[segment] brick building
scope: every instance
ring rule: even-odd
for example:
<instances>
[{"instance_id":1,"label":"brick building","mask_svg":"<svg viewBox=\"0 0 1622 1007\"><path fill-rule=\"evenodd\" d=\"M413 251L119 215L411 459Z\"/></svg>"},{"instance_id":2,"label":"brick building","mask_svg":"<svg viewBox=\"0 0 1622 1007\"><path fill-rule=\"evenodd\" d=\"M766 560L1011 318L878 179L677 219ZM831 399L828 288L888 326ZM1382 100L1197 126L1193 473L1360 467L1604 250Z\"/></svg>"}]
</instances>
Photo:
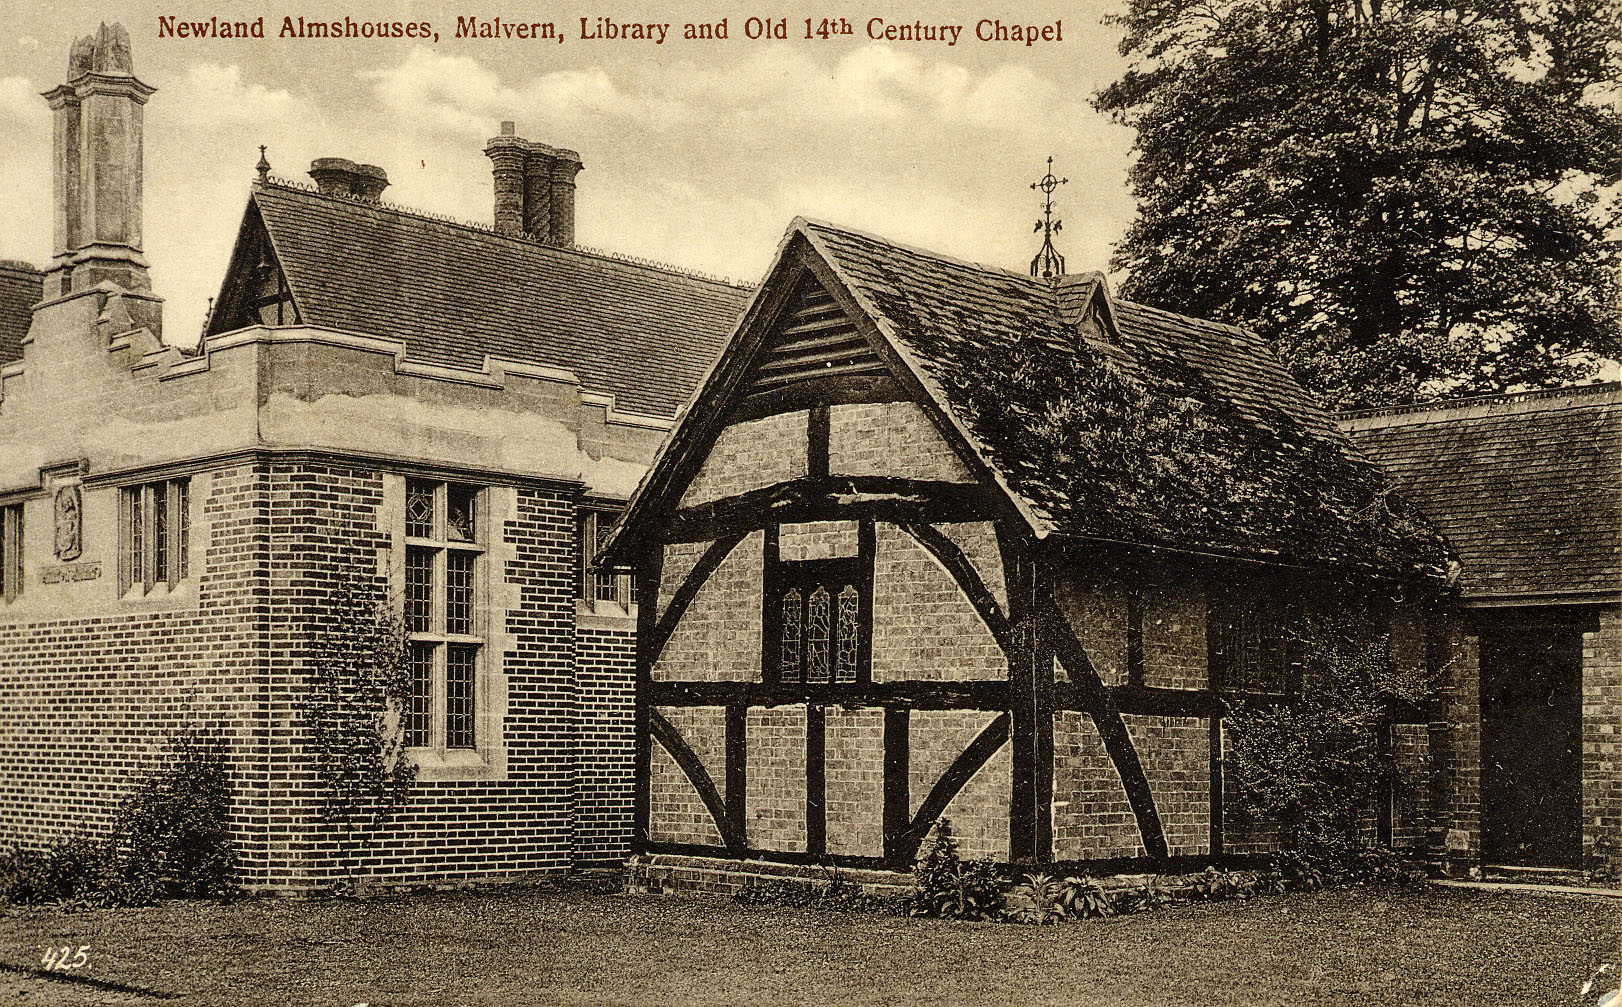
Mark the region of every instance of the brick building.
<instances>
[{"instance_id":1,"label":"brick building","mask_svg":"<svg viewBox=\"0 0 1622 1007\"><path fill-rule=\"evenodd\" d=\"M628 576L587 573L586 557L642 473L680 405L714 359L748 292L735 286L574 245L576 154L503 133L491 140L495 225L468 226L383 204L384 170L331 157L312 165L313 186L280 181L260 171L206 332L194 353L166 344L141 248L141 108L154 91L134 75L127 35L116 25L74 45L67 82L45 95L55 118L55 256L46 269L6 263L0 279L0 845L39 844L107 821L121 794L160 751L166 731L191 725L227 731L238 788L234 822L245 883L264 888L316 886L334 870L315 823L296 701L311 638L331 592L358 574L404 600L417 683L407 721L420 784L370 869L393 880L496 877L624 858L628 834L633 627Z\"/></svg>"},{"instance_id":2,"label":"brick building","mask_svg":"<svg viewBox=\"0 0 1622 1007\"><path fill-rule=\"evenodd\" d=\"M1394 664L1458 687L1475 669L1426 641L1463 637L1446 600L1447 555L1440 541L1250 333L1114 299L1097 273L1044 280L961 262L826 225L797 220L733 340L636 494L608 550L640 576L637 840L646 873L744 859L906 869L935 820L950 817L966 854L1101 869L1187 864L1274 848L1271 828L1226 808L1224 703L1279 701L1311 672L1288 627L1347 613ZM1399 847L1428 848L1433 821L1464 821L1467 795L1433 785L1427 768L1464 762L1458 735L1416 709L1396 712L1386 739L1413 782L1411 798L1380 808L1370 830Z\"/></svg>"},{"instance_id":3,"label":"brick building","mask_svg":"<svg viewBox=\"0 0 1622 1007\"><path fill-rule=\"evenodd\" d=\"M1359 412L1339 421L1358 448L1392 474L1402 492L1445 534L1461 565L1457 598L1469 644L1479 652L1478 692L1466 695L1458 724L1471 758L1454 772L1449 784L1468 796L1468 813L1459 823L1479 832L1479 851L1488 862L1560 867L1581 866L1622 853L1622 388L1615 383Z\"/></svg>"}]
</instances>

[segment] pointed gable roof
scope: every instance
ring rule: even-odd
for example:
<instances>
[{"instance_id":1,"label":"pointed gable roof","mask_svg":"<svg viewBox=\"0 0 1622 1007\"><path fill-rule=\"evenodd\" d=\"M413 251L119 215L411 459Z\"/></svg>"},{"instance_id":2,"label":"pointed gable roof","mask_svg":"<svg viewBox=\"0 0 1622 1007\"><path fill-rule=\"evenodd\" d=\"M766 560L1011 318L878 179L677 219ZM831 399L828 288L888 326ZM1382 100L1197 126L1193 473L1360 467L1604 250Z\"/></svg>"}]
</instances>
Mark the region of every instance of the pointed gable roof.
<instances>
[{"instance_id":1,"label":"pointed gable roof","mask_svg":"<svg viewBox=\"0 0 1622 1007\"><path fill-rule=\"evenodd\" d=\"M629 527L670 505L677 467L706 442L703 429L722 421L727 401L741 394L777 288L807 264L862 316L859 327L898 371L902 385L920 390L942 430L1026 519L1035 535L1111 540L1293 564L1332 564L1388 576L1441 575L1446 556L1439 538L1391 495L1383 474L1361 456L1253 333L1111 298L1101 275L1056 283L907 247L850 229L797 218L790 228L772 271L732 342L641 486L622 524ZM1082 331L1077 323L1090 316L1098 328Z\"/></svg>"},{"instance_id":2,"label":"pointed gable roof","mask_svg":"<svg viewBox=\"0 0 1622 1007\"><path fill-rule=\"evenodd\" d=\"M662 266L505 235L372 202L323 194L285 183L256 183L237 248L246 247L248 229L261 220L302 322L404 341L408 359L477 370L489 355L573 370L587 390L611 392L622 411L671 417L715 359L750 293L747 288ZM211 332L236 323L222 311ZM234 279L228 274L219 301L226 304Z\"/></svg>"}]
</instances>

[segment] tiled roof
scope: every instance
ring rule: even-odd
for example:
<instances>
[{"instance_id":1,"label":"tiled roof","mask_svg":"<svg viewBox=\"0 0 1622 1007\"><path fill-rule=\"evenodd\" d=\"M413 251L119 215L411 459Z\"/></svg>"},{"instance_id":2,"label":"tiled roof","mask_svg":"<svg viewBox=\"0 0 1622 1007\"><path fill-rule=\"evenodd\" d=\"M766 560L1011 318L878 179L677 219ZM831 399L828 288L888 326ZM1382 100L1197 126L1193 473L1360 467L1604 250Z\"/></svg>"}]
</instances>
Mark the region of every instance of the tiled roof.
<instances>
[{"instance_id":1,"label":"tiled roof","mask_svg":"<svg viewBox=\"0 0 1622 1007\"><path fill-rule=\"evenodd\" d=\"M1402 492L1444 533L1462 565L1460 584L1464 595L1481 597L1602 592L1614 596L1622 589L1622 387L1615 383L1525 394L1477 398L1408 409L1367 411L1343 416L1340 423L1360 449L1394 475Z\"/></svg>"},{"instance_id":2,"label":"tiled roof","mask_svg":"<svg viewBox=\"0 0 1622 1007\"><path fill-rule=\"evenodd\" d=\"M922 377L937 402L958 421L1003 483L1054 533L1221 552L1276 562L1337 564L1384 572L1440 573L1446 559L1437 536L1392 494L1385 476L1362 458L1253 333L1123 301L1109 305L1119 332L1118 346L1089 344L1060 320L1075 313L1060 285L995 268L955 260L829 225L802 221L797 224ZM1074 361L1108 357L1146 391L1114 410L1099 401L1120 386L1098 376L1096 365ZM1047 384L1031 385L1020 370L1033 367ZM1083 429L1102 421L1119 429L1094 432Z\"/></svg>"},{"instance_id":3,"label":"tiled roof","mask_svg":"<svg viewBox=\"0 0 1622 1007\"><path fill-rule=\"evenodd\" d=\"M32 307L42 299L43 273L28 263L8 260L0 262L0 365L22 358L22 340L30 328L32 317Z\"/></svg>"},{"instance_id":4,"label":"tiled roof","mask_svg":"<svg viewBox=\"0 0 1622 1007\"><path fill-rule=\"evenodd\" d=\"M255 185L252 200L263 220L304 322L403 340L409 359L477 369L487 354L573 370L587 390L612 392L620 410L669 417L682 405L719 354L748 297L748 289L667 268L515 238L394 208L273 183Z\"/></svg>"}]
</instances>

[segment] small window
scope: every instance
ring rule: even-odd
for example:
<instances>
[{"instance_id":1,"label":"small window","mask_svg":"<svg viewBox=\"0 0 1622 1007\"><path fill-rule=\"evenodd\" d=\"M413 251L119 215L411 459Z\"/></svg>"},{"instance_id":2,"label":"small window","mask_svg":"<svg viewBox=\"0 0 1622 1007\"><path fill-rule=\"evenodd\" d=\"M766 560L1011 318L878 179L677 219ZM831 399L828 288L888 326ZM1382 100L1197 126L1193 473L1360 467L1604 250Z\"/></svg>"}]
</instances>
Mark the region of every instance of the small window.
<instances>
[{"instance_id":1,"label":"small window","mask_svg":"<svg viewBox=\"0 0 1622 1007\"><path fill-rule=\"evenodd\" d=\"M769 638L776 642L766 651L776 664L765 671L779 683L813 688L856 684L867 680L870 637L870 603L865 590L864 562L856 557L810 561L778 562L771 574L773 587L767 614Z\"/></svg>"},{"instance_id":2,"label":"small window","mask_svg":"<svg viewBox=\"0 0 1622 1007\"><path fill-rule=\"evenodd\" d=\"M625 613L631 612L635 603L636 591L636 576L630 568L621 567L606 570L595 568L595 559L613 526L616 515L612 512L603 510L585 510L580 513L578 524L579 556L579 587L578 596L596 608L613 605Z\"/></svg>"},{"instance_id":3,"label":"small window","mask_svg":"<svg viewBox=\"0 0 1622 1007\"><path fill-rule=\"evenodd\" d=\"M24 584L23 529L23 507L20 503L0 508L0 596L8 603L14 600L22 593Z\"/></svg>"},{"instance_id":4,"label":"small window","mask_svg":"<svg viewBox=\"0 0 1622 1007\"><path fill-rule=\"evenodd\" d=\"M1231 590L1212 604L1208 631L1210 675L1219 688L1244 692L1283 693L1292 687L1296 672L1296 663L1288 634L1295 620L1296 607L1288 601L1263 592Z\"/></svg>"},{"instance_id":5,"label":"small window","mask_svg":"<svg viewBox=\"0 0 1622 1007\"><path fill-rule=\"evenodd\" d=\"M119 569L121 594L137 587L144 593L161 584L173 588L189 576L189 479L175 479L121 488L119 507Z\"/></svg>"},{"instance_id":6,"label":"small window","mask_svg":"<svg viewBox=\"0 0 1622 1007\"><path fill-rule=\"evenodd\" d=\"M477 747L477 682L484 649L480 627L482 535L478 518L479 487L463 484L408 478L406 485L405 525L404 614L410 639L412 684L409 707L405 712L406 743L413 748L470 749Z\"/></svg>"}]
</instances>

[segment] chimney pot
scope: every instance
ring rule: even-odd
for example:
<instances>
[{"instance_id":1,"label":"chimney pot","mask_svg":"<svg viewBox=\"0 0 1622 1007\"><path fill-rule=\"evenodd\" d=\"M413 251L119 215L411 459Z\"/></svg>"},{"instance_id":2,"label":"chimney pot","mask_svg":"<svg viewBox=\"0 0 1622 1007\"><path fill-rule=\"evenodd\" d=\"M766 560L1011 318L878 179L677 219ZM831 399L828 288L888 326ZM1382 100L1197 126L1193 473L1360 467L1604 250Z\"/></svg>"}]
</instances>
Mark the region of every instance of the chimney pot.
<instances>
[{"instance_id":1,"label":"chimney pot","mask_svg":"<svg viewBox=\"0 0 1622 1007\"><path fill-rule=\"evenodd\" d=\"M376 165L358 164L346 158L326 157L313 160L309 172L323 194L344 196L376 201L389 183L384 169Z\"/></svg>"},{"instance_id":2,"label":"chimney pot","mask_svg":"<svg viewBox=\"0 0 1622 1007\"><path fill-rule=\"evenodd\" d=\"M500 123L500 136L515 136L515 122L511 120L505 120Z\"/></svg>"}]
</instances>

